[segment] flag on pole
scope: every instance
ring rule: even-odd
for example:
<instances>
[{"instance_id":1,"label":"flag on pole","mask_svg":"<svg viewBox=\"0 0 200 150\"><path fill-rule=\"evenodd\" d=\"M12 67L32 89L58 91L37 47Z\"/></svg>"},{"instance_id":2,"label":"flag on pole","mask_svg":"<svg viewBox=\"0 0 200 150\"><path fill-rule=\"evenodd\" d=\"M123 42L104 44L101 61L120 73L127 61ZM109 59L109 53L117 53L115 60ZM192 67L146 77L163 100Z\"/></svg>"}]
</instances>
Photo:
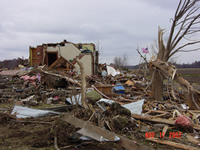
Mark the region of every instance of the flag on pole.
<instances>
[{"instance_id":1,"label":"flag on pole","mask_svg":"<svg viewBox=\"0 0 200 150\"><path fill-rule=\"evenodd\" d=\"M142 52L145 53L149 53L148 48L142 48Z\"/></svg>"}]
</instances>

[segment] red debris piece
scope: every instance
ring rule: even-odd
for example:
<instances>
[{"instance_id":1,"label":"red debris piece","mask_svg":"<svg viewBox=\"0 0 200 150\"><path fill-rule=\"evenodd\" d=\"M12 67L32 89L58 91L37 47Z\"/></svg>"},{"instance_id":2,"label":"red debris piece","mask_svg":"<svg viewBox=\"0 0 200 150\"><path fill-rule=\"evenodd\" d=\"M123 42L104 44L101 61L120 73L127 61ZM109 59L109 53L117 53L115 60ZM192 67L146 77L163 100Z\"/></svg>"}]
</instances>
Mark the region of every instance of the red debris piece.
<instances>
[{"instance_id":1,"label":"red debris piece","mask_svg":"<svg viewBox=\"0 0 200 150\"><path fill-rule=\"evenodd\" d=\"M187 116L183 115L179 115L175 121L175 124L180 125L183 127L190 127L192 124L192 120Z\"/></svg>"}]
</instances>

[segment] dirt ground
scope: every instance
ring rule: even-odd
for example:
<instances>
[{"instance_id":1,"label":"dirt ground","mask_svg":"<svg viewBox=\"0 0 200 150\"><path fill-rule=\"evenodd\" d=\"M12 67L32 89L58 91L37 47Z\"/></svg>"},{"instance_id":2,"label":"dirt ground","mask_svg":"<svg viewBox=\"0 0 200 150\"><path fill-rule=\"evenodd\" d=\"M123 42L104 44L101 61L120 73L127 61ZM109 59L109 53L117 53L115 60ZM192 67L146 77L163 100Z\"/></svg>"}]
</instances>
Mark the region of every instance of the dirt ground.
<instances>
[{"instance_id":1,"label":"dirt ground","mask_svg":"<svg viewBox=\"0 0 200 150\"><path fill-rule=\"evenodd\" d=\"M74 133L80 129L73 126L61 120L59 116L41 118L17 119L14 115L10 115L12 108L16 103L9 101L5 103L0 103L0 149L3 150L55 150L55 137L57 137L57 144L60 150L78 150L76 149L85 150L123 150L126 149L122 147L116 142L98 142L93 140L91 141L83 141L78 139ZM153 123L147 122L141 122L138 120L135 122L123 121L123 125L119 119L123 120L123 116L122 118L118 118L114 119L110 124L113 128L113 132L117 134L124 135L128 138L135 141L140 144L158 150L170 150L175 148L169 146L147 141L145 138L145 130L143 133L136 124L147 125L150 127L150 132L154 131L159 136L158 130L152 130L154 126ZM179 70L178 72L182 74L184 78L191 77L190 83L200 83L200 79L199 75L200 73L200 69L187 70L182 70L182 72ZM165 138L170 141L181 142L186 145L190 145L196 147L187 141L185 135L180 139L170 139L168 133ZM91 114L80 110L79 114L79 118L82 119L88 120ZM171 132L180 131L180 128L176 129L176 127L171 127ZM107 115L114 115L120 114L119 112L113 112ZM129 129L130 130L124 130L124 125ZM183 130L182 132L187 132Z\"/></svg>"},{"instance_id":2,"label":"dirt ground","mask_svg":"<svg viewBox=\"0 0 200 150\"><path fill-rule=\"evenodd\" d=\"M43 118L17 119L14 115L10 115L8 110L5 114L2 110L0 113L0 143L1 147L0 149L5 150L11 149L12 150L53 150L55 149L54 145L55 143L54 138L57 137L57 144L60 150L78 150L76 149L85 150L91 149L100 150L122 150L126 149L114 142L100 142L92 140L93 141L83 141L75 137L78 137L74 133L80 129L73 126L61 120L59 116L50 116ZM122 131L120 127L121 124L118 119L114 121L115 125L111 124L113 127L113 131L117 134L124 135L128 138L133 140L142 145L145 145L153 149L160 150L170 150L174 148L169 146L150 142L145 140L145 132L141 132L141 130L133 123L127 122L126 126L130 129L126 131ZM78 112L80 119L87 120L91 114L84 110L78 110L81 112ZM167 140L180 140L178 139L171 139L166 135ZM160 135L158 134L156 137Z\"/></svg>"},{"instance_id":3,"label":"dirt ground","mask_svg":"<svg viewBox=\"0 0 200 150\"><path fill-rule=\"evenodd\" d=\"M51 150L55 149L54 147L54 143L55 131L57 135L57 137L58 145L60 149L64 149L73 150L78 149L82 150L91 149L103 150L103 149L107 150L114 149L118 150L122 150L125 149L121 147L115 143L101 143L93 141L85 141L85 142L78 140L74 139L70 139L70 138L74 132L78 130L78 129L73 126L62 121L58 121L60 119L52 118L38 119L34 119L16 120L14 116L9 115L5 113L0 113L0 143L1 147L0 149L5 150L9 149L22 150L33 150L38 149L47 150ZM59 122L59 124L55 124L58 123Z\"/></svg>"}]
</instances>

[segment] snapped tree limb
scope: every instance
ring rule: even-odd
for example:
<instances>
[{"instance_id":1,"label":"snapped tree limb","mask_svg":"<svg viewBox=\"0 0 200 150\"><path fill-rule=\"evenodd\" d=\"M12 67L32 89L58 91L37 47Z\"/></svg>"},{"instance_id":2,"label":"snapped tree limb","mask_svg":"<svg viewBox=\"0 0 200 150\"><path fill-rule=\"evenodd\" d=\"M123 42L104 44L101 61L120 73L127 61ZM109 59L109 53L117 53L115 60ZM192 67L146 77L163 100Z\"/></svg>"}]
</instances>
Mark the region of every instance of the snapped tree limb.
<instances>
[{"instance_id":1,"label":"snapped tree limb","mask_svg":"<svg viewBox=\"0 0 200 150\"><path fill-rule=\"evenodd\" d=\"M176 73L176 68L171 65L169 65L169 64L158 59L155 61L150 62L150 66L153 67L153 66L157 68L155 69L158 69L164 73L164 74L172 79L173 79L186 88L189 91L185 94L187 94L187 99L186 101L191 109L200 109L200 91L198 91L191 86L189 82Z\"/></svg>"}]
</instances>

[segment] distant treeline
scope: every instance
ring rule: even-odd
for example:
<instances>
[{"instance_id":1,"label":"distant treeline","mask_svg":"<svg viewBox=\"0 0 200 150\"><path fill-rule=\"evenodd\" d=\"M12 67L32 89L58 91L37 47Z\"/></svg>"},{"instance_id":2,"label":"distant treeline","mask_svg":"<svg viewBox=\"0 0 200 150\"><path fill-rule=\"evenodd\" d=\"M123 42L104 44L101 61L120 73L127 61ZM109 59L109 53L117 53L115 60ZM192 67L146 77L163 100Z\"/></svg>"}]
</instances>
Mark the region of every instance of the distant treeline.
<instances>
[{"instance_id":1,"label":"distant treeline","mask_svg":"<svg viewBox=\"0 0 200 150\"><path fill-rule=\"evenodd\" d=\"M174 63L172 64L178 68L200 68L200 61L196 61L190 64L186 64L184 63L182 64L178 64ZM130 66L132 65L128 66L125 67L128 69L138 69L139 67L139 65Z\"/></svg>"},{"instance_id":2,"label":"distant treeline","mask_svg":"<svg viewBox=\"0 0 200 150\"><path fill-rule=\"evenodd\" d=\"M183 64L179 64L173 63L175 64L172 64L178 68L200 68L200 61L196 61L190 64L186 64L184 62Z\"/></svg>"},{"instance_id":3,"label":"distant treeline","mask_svg":"<svg viewBox=\"0 0 200 150\"><path fill-rule=\"evenodd\" d=\"M26 58L25 60L20 58L16 58L18 59L14 59L8 60L0 61L0 69L4 68L13 69L17 68L19 64L26 66L28 65L28 61Z\"/></svg>"},{"instance_id":4,"label":"distant treeline","mask_svg":"<svg viewBox=\"0 0 200 150\"><path fill-rule=\"evenodd\" d=\"M28 65L28 59L24 59L19 58L15 59L9 60L0 61L0 69L4 68L13 69L17 68L19 64L26 66ZM196 61L190 64L186 64L184 63L182 64L178 64L174 63L172 64L178 68L200 68L200 61ZM128 65L130 66L126 66L125 68L130 69L138 69L139 67L139 65Z\"/></svg>"},{"instance_id":5,"label":"distant treeline","mask_svg":"<svg viewBox=\"0 0 200 150\"><path fill-rule=\"evenodd\" d=\"M139 67L139 65L130 66L132 65L128 66L127 66L124 68L131 69L138 69Z\"/></svg>"}]
</instances>

